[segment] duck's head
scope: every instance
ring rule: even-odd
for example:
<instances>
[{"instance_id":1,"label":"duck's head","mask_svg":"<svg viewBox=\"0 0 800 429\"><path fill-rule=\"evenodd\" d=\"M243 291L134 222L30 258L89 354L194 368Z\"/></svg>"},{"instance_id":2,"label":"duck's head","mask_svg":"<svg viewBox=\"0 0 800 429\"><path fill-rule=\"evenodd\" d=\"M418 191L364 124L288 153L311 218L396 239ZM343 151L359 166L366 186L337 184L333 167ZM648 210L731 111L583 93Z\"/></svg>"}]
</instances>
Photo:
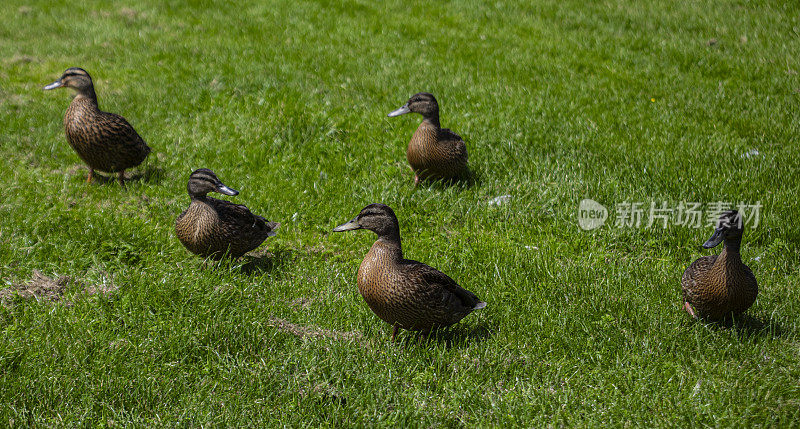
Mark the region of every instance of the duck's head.
<instances>
[{"instance_id":1,"label":"duck's head","mask_svg":"<svg viewBox=\"0 0 800 429\"><path fill-rule=\"evenodd\" d=\"M740 240L742 236L744 226L742 216L735 210L729 210L720 215L714 234L701 246L705 248L712 248L718 245L725 240Z\"/></svg>"},{"instance_id":2,"label":"duck's head","mask_svg":"<svg viewBox=\"0 0 800 429\"><path fill-rule=\"evenodd\" d=\"M188 194L194 198L199 197L203 197L210 192L217 192L225 195L234 196L238 195L239 192L226 186L220 181L212 170L204 168L193 171L187 185Z\"/></svg>"},{"instance_id":3,"label":"duck's head","mask_svg":"<svg viewBox=\"0 0 800 429\"><path fill-rule=\"evenodd\" d=\"M399 238L399 225L396 215L390 207L384 204L379 204L371 204L362 209L358 215L348 222L340 225L333 229L334 232L340 232L361 229L367 229L374 232L381 237L395 237Z\"/></svg>"},{"instance_id":4,"label":"duck's head","mask_svg":"<svg viewBox=\"0 0 800 429\"><path fill-rule=\"evenodd\" d=\"M83 68L73 67L66 70L59 79L48 85L43 88L45 90L49 90L64 87L73 88L79 93L85 93L93 91L93 85L91 77Z\"/></svg>"},{"instance_id":5,"label":"duck's head","mask_svg":"<svg viewBox=\"0 0 800 429\"><path fill-rule=\"evenodd\" d=\"M389 113L387 117L394 117L413 112L422 114L424 118L437 117L439 110L438 104L435 98L431 93L421 92L412 96L405 105Z\"/></svg>"}]
</instances>

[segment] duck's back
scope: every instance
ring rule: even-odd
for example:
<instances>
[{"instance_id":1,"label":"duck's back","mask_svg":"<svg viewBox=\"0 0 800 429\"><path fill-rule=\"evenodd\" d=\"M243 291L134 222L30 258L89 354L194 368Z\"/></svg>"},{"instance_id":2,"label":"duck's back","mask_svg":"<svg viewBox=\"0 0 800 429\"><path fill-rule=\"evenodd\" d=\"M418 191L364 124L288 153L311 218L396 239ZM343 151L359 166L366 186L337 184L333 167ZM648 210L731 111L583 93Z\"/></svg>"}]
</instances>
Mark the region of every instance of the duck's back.
<instances>
[{"instance_id":1,"label":"duck's back","mask_svg":"<svg viewBox=\"0 0 800 429\"><path fill-rule=\"evenodd\" d=\"M123 117L113 113L100 111L92 101L84 97L76 97L69 106L64 118L64 125L68 141L84 162L94 169L107 172L118 172L139 165L149 153L150 149L134 129Z\"/></svg>"},{"instance_id":2,"label":"duck's back","mask_svg":"<svg viewBox=\"0 0 800 429\"><path fill-rule=\"evenodd\" d=\"M189 208L180 215L176 222L176 232L180 240L188 250L196 254L206 257L220 258L227 252L230 257L239 257L259 246L266 238L274 234L277 223L266 221L263 217L255 215L245 206L208 197L203 200L193 200Z\"/></svg>"},{"instance_id":3,"label":"duck's back","mask_svg":"<svg viewBox=\"0 0 800 429\"><path fill-rule=\"evenodd\" d=\"M390 324L409 330L429 330L435 327L452 325L474 310L481 301L472 293L462 288L448 276L432 267L417 261L402 259L392 259L383 244L378 240L363 261L358 273L358 284L360 292L372 310L383 320Z\"/></svg>"},{"instance_id":4,"label":"duck's back","mask_svg":"<svg viewBox=\"0 0 800 429\"><path fill-rule=\"evenodd\" d=\"M420 178L455 178L463 176L466 170L468 156L465 143L461 137L448 129L442 129L424 120L413 135L407 150L407 159L409 163Z\"/></svg>"}]
</instances>

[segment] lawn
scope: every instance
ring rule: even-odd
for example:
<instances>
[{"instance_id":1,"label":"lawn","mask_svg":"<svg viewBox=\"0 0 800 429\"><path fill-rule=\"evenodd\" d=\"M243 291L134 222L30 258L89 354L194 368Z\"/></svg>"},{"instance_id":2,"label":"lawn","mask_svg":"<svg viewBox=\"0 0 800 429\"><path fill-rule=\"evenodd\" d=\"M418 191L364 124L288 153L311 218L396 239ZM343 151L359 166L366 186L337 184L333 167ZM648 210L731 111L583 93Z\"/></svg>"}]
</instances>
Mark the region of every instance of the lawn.
<instances>
[{"instance_id":1,"label":"lawn","mask_svg":"<svg viewBox=\"0 0 800 429\"><path fill-rule=\"evenodd\" d=\"M297 1L4 1L0 5L0 173L0 426L527 426L800 426L800 245L798 193L800 182L800 3L772 1L666 1L651 5L632 1L439 2ZM441 269L489 304L453 327L425 339L404 331L391 343L391 329L370 311L355 286L357 268L376 237L371 232L331 233L373 201L391 205L399 217L405 255ZM618 206L633 202L673 206L689 202L761 205L759 224L746 230L741 254L758 278L760 293L754 306L732 325L694 322L681 308L680 275L693 259L721 251L699 249L714 229L705 225L619 226ZM114 180L85 184L87 170L65 139L62 120L72 90L41 91L71 65L92 73L101 109L124 115L154 150L122 190ZM190 203L185 184L193 168L209 167L240 196L226 197L283 226L256 251L238 260L210 263L188 253L174 235L174 219ZM385 117L419 91L433 92L440 104L442 124L466 139L474 181L450 186L437 183L415 186L404 152L420 116ZM607 224L587 232L579 227L578 205L588 198L608 207Z\"/></svg>"}]
</instances>

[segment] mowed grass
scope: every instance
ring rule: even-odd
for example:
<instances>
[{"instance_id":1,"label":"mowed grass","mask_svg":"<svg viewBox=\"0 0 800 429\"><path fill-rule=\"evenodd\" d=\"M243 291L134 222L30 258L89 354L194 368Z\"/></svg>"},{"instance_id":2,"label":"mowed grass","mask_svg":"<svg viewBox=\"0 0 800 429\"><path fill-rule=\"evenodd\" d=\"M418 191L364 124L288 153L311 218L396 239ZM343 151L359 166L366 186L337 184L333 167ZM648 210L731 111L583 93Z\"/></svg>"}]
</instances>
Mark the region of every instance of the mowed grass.
<instances>
[{"instance_id":1,"label":"mowed grass","mask_svg":"<svg viewBox=\"0 0 800 429\"><path fill-rule=\"evenodd\" d=\"M0 308L0 425L446 426L797 426L800 419L800 333L798 193L800 165L800 4L774 1L669 1L647 6L634 1L441 2L168 2L137 0L126 3L6 0L0 4L0 173L0 288L17 288L39 273L67 285L60 300L11 297ZM711 228L615 228L614 205L625 202L761 202L760 226L745 232L742 256L759 280L759 299L743 319L730 327L694 323L680 308L680 276L709 236ZM391 329L371 312L355 288L356 270L375 237L370 232L330 233L370 202L387 203L398 213L405 255L438 267L489 304L454 327L425 340L406 332L390 343ZM123 191L115 182L86 184L86 169L66 142L61 123L71 90L41 91L71 65L91 72L102 109L125 115L154 150ZM209 265L186 251L173 234L174 219L188 204L186 181L192 169L211 167L227 185L242 192L232 199L281 224L278 235L241 260ZM414 187L404 150L420 116L385 117L419 90L437 95L443 125L465 137L476 179L472 185ZM612 213L607 225L589 233L578 228L577 206L586 197L605 204ZM503 205L489 202L501 195L511 195Z\"/></svg>"}]
</instances>

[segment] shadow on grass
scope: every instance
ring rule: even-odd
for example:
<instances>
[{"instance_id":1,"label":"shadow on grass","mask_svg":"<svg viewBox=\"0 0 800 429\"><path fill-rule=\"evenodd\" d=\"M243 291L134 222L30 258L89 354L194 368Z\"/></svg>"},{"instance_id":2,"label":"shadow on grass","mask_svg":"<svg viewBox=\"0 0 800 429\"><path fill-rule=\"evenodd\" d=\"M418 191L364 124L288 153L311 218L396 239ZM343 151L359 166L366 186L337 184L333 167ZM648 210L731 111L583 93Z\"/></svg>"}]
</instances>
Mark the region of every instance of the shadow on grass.
<instances>
[{"instance_id":1,"label":"shadow on grass","mask_svg":"<svg viewBox=\"0 0 800 429\"><path fill-rule=\"evenodd\" d=\"M134 181L140 181L144 183L153 184L160 184L164 180L165 176L165 170L161 167L151 165L147 165L144 169L136 172L132 174L126 176L125 182Z\"/></svg>"},{"instance_id":2,"label":"shadow on grass","mask_svg":"<svg viewBox=\"0 0 800 429\"><path fill-rule=\"evenodd\" d=\"M757 337L762 338L775 338L782 337L786 332L776 321L769 319L763 319L751 316L747 313L736 317L731 317L718 321L696 320L699 322L712 329L727 330L733 330L739 339L744 339Z\"/></svg>"},{"instance_id":3,"label":"shadow on grass","mask_svg":"<svg viewBox=\"0 0 800 429\"><path fill-rule=\"evenodd\" d=\"M733 319L724 322L727 328L733 328L740 338L757 337L762 337L777 338L783 336L786 332L776 321L769 319L765 320L745 314Z\"/></svg>"},{"instance_id":4,"label":"shadow on grass","mask_svg":"<svg viewBox=\"0 0 800 429\"><path fill-rule=\"evenodd\" d=\"M472 169L468 169L467 173L461 177L445 179L427 179L420 182L418 186L425 186L434 189L456 188L465 189L481 184L481 174Z\"/></svg>"},{"instance_id":5,"label":"shadow on grass","mask_svg":"<svg viewBox=\"0 0 800 429\"><path fill-rule=\"evenodd\" d=\"M149 165L142 169L131 172L131 170L126 170L124 182L127 183L139 181L143 183L154 184L160 184L166 176L163 168L151 165ZM95 172L92 183L99 185L115 184L118 183L118 173ZM88 168L84 167L75 170L75 173L83 178L84 182L88 176Z\"/></svg>"},{"instance_id":6,"label":"shadow on grass","mask_svg":"<svg viewBox=\"0 0 800 429\"><path fill-rule=\"evenodd\" d=\"M411 333L405 336L401 342L403 345L434 343L443 345L447 348L461 348L466 347L473 343L479 343L489 339L494 335L494 330L484 323L481 323L468 329L466 326L457 325L452 327L437 329L428 334L420 333Z\"/></svg>"},{"instance_id":7,"label":"shadow on grass","mask_svg":"<svg viewBox=\"0 0 800 429\"><path fill-rule=\"evenodd\" d=\"M249 260L240 267L241 272L247 275L257 275L263 273L270 272L283 267L295 259L294 251L290 249L278 249L271 252L266 252L256 256L244 256Z\"/></svg>"}]
</instances>

